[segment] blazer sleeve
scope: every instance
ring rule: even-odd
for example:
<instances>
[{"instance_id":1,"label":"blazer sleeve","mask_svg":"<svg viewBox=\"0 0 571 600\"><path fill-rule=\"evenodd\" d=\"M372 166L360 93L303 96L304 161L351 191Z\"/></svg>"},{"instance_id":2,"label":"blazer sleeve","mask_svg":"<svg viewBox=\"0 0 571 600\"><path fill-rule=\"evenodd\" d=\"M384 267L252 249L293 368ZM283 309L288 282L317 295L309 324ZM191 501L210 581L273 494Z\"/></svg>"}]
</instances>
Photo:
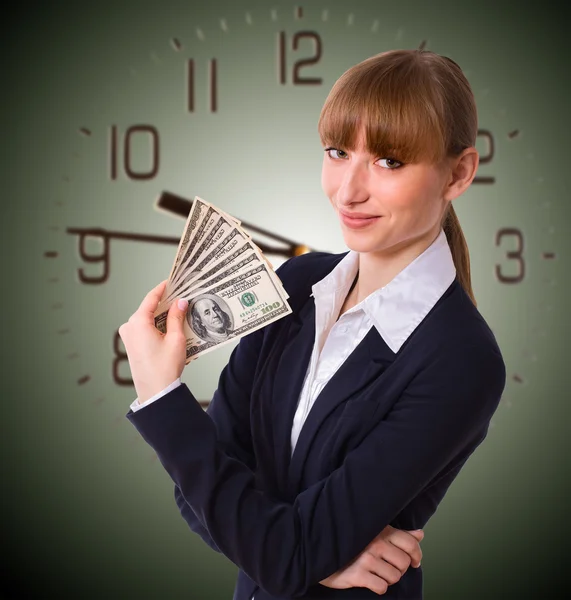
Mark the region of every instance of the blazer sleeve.
<instances>
[{"instance_id":1,"label":"blazer sleeve","mask_svg":"<svg viewBox=\"0 0 571 600\"><path fill-rule=\"evenodd\" d=\"M266 328L261 328L243 337L231 353L228 363L222 371L219 379L217 388L205 412L215 425L217 441L221 450L225 455L236 459L245 465L252 471L257 467L251 438L250 419L250 398L254 377ZM175 479L174 494L175 502L188 526L204 540L214 551L221 552L210 535L206 523L185 500L183 493ZM288 259L276 271L284 286L290 287L288 276L293 259ZM161 396L161 402L166 399Z\"/></svg>"},{"instance_id":2,"label":"blazer sleeve","mask_svg":"<svg viewBox=\"0 0 571 600\"><path fill-rule=\"evenodd\" d=\"M352 560L461 452L468 448L472 451L484 438L505 386L506 373L502 355L488 344L440 351L413 379L391 409L358 447L349 452L341 467L300 493L292 504L281 501L256 488L254 474L247 464L228 454L226 441L221 440L215 424L204 412L186 385L182 385L143 411L128 413L127 417L151 447L172 479L179 486L186 501L204 524L221 552L271 595L298 598L310 587L343 567ZM220 401L239 405L245 400L234 387L233 395Z\"/></svg>"}]
</instances>

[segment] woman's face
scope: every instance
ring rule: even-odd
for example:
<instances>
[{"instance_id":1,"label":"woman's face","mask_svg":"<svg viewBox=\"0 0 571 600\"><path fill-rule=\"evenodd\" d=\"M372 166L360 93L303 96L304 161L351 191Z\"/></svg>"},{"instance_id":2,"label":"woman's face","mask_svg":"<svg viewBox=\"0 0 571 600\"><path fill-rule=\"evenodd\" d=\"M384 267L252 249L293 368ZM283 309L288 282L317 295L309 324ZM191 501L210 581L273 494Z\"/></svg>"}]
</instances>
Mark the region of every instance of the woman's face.
<instances>
[{"instance_id":1,"label":"woman's face","mask_svg":"<svg viewBox=\"0 0 571 600\"><path fill-rule=\"evenodd\" d=\"M382 157L369 155L364 146L364 130L360 131L356 151L348 151L338 148L324 152L322 172L322 187L338 215L346 245L357 252L381 252L398 249L423 238L434 239L440 230L440 223L448 202L443 199L443 193L449 174L445 169L422 163L402 165L390 156ZM377 217L366 219L345 219L343 214L348 215Z\"/></svg>"}]
</instances>

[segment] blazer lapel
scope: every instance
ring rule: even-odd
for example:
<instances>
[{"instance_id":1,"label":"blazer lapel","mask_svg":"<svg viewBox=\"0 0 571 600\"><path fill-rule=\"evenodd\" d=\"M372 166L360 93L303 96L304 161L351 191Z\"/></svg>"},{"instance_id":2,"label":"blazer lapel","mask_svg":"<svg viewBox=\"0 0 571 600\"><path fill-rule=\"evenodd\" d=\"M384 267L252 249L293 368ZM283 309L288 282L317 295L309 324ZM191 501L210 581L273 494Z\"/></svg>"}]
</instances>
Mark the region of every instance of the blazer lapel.
<instances>
[{"instance_id":1,"label":"blazer lapel","mask_svg":"<svg viewBox=\"0 0 571 600\"><path fill-rule=\"evenodd\" d=\"M358 395L366 386L377 378L393 361L396 355L385 342L374 326L373 326L328 382L315 400L303 425L288 467L288 496L295 497L300 483L306 458L312 442L321 424L337 405ZM295 408L295 404L301 390L301 383L297 380L295 388L291 390L292 394L297 394L296 398L288 398L287 418L282 419L281 427L286 427L290 434ZM291 449L290 438L288 434L288 458ZM307 363L304 353L304 375ZM304 346L303 350L306 354L309 350Z\"/></svg>"},{"instance_id":2,"label":"blazer lapel","mask_svg":"<svg viewBox=\"0 0 571 600\"><path fill-rule=\"evenodd\" d=\"M295 316L288 331L287 342L283 349L277 366L273 388L272 421L274 432L276 459L276 477L280 484L280 489L286 489L288 468L291 452L291 431L294 416L313 348L315 336L315 304L311 297Z\"/></svg>"}]
</instances>

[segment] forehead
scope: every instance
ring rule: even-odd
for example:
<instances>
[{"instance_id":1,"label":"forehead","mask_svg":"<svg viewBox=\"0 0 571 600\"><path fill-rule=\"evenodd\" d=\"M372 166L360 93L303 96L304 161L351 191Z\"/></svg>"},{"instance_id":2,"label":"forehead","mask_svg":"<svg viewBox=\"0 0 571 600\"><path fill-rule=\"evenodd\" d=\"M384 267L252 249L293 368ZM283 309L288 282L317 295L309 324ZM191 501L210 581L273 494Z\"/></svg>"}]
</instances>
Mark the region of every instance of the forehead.
<instances>
[{"instance_id":1,"label":"forehead","mask_svg":"<svg viewBox=\"0 0 571 600\"><path fill-rule=\"evenodd\" d=\"M212 308L215 304L212 299L207 298L203 298L203 299L198 300L194 306L198 309L205 309Z\"/></svg>"}]
</instances>

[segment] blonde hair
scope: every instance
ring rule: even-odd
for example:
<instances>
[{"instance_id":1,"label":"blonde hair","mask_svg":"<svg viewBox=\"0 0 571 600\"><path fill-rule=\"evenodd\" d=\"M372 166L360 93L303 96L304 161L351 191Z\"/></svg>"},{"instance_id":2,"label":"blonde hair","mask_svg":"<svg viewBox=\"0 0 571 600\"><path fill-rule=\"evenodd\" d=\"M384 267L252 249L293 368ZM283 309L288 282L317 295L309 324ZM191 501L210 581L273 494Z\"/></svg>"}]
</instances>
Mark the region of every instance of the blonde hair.
<instances>
[{"instance_id":1,"label":"blonde hair","mask_svg":"<svg viewBox=\"0 0 571 600\"><path fill-rule=\"evenodd\" d=\"M348 69L334 84L322 108L318 124L318 132L323 144L345 149L353 150L358 130L364 125L367 151L376 156L389 156L405 163L425 161L440 165L444 159L456 157L466 148L475 146L478 129L476 103L469 83L457 63L449 58L427 50L413 49L398 49L384 52L373 56ZM460 284L476 306L471 282L469 250L455 211L450 201L441 223L446 235Z\"/></svg>"}]
</instances>

